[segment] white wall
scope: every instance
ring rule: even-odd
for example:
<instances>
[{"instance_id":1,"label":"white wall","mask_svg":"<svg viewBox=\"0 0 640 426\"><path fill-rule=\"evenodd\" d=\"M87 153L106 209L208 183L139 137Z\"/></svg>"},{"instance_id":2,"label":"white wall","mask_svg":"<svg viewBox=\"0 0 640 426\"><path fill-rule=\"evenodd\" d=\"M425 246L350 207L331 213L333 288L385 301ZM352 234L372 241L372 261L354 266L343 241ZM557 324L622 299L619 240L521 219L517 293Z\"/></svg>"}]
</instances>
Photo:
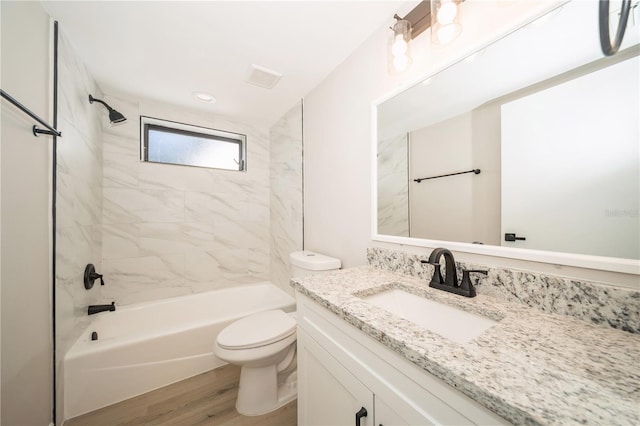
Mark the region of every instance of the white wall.
<instances>
[{"instance_id":1,"label":"white wall","mask_svg":"<svg viewBox=\"0 0 640 426\"><path fill-rule=\"evenodd\" d=\"M32 131L33 121L3 99L2 104L2 162L0 167L2 176L1 249L2 256L1 357L2 365L1 424L6 425L48 425L52 418L52 385L51 234L51 180L52 138L48 136L34 137ZM0 87L46 120L51 121L50 49L51 43L49 18L38 2L1 2L2 60Z\"/></svg>"},{"instance_id":2,"label":"white wall","mask_svg":"<svg viewBox=\"0 0 640 426\"><path fill-rule=\"evenodd\" d=\"M474 162L472 156L472 113L465 113L430 126L411 132L410 164L411 174L409 181L411 217L411 237L458 241L470 243L474 241L473 236L472 219L474 215L473 194L473 182L478 176L474 174L466 174L426 180L419 183L412 181L417 178L429 177L465 171L478 167Z\"/></svg>"},{"instance_id":3,"label":"white wall","mask_svg":"<svg viewBox=\"0 0 640 426\"><path fill-rule=\"evenodd\" d=\"M535 2L465 2L465 26L462 35L450 45L439 48L430 47L428 34L424 33L412 42L413 66L402 76L390 76L387 71L387 47L388 25L381 28L305 98L305 124L304 128L305 152L305 248L340 257L345 267L366 264L366 247L373 245L406 249L415 252L428 254L431 249L403 247L371 241L371 109L372 103L430 75L457 59L539 15L556 3L551 1ZM459 259L568 275L630 286L638 286L636 276L493 257L459 253Z\"/></svg>"},{"instance_id":4,"label":"white wall","mask_svg":"<svg viewBox=\"0 0 640 426\"><path fill-rule=\"evenodd\" d=\"M500 181L500 117L499 104L489 103L473 110L412 132L410 153L412 173L410 177L411 237L439 240L500 245L500 208L501 204ZM471 170L480 169L482 173L460 175L424 181L419 184L412 181L416 178Z\"/></svg>"},{"instance_id":5,"label":"white wall","mask_svg":"<svg viewBox=\"0 0 640 426\"><path fill-rule=\"evenodd\" d=\"M638 210L640 189L639 150L640 129L637 120L640 115L638 76L640 60L636 57L509 103L502 105L502 232L514 232L528 238L518 243L519 247L636 259L640 257L640 218ZM578 126L566 126L564 118L568 113Z\"/></svg>"},{"instance_id":6,"label":"white wall","mask_svg":"<svg viewBox=\"0 0 640 426\"><path fill-rule=\"evenodd\" d=\"M500 111L497 105L490 104L480 106L472 111L472 126L473 141L471 145L474 168L481 168L481 174L473 176L473 190L472 201L474 212L472 218L473 241L477 241L490 245L501 245L500 228L501 196L500 129Z\"/></svg>"}]
</instances>

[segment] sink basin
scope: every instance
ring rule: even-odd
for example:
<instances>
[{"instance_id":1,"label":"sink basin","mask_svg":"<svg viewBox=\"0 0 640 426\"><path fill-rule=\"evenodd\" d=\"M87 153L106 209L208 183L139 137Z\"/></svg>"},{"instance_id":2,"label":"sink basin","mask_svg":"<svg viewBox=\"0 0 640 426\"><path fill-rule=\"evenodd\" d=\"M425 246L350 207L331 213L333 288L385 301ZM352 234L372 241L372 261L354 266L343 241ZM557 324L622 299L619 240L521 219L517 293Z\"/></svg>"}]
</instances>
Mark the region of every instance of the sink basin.
<instances>
[{"instance_id":1,"label":"sink basin","mask_svg":"<svg viewBox=\"0 0 640 426\"><path fill-rule=\"evenodd\" d=\"M494 320L474 314L397 289L393 289L362 298L368 303L378 307L451 340L462 344L470 341L477 337L496 323Z\"/></svg>"}]
</instances>

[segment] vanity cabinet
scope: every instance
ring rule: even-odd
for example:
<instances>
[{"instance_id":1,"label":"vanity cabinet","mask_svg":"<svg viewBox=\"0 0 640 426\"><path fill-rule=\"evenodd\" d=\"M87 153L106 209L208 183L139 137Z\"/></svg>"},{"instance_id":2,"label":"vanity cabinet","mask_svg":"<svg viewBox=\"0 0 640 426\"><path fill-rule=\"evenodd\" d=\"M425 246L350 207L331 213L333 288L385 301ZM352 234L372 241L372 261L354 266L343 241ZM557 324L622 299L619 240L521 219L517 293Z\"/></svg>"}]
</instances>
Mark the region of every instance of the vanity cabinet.
<instances>
[{"instance_id":1,"label":"vanity cabinet","mask_svg":"<svg viewBox=\"0 0 640 426\"><path fill-rule=\"evenodd\" d=\"M325 350L303 330L298 330L298 377L299 395L305 395L299 400L298 425L353 425L356 413L364 408L368 414L360 419L360 426L371 426L373 417L374 395L370 390Z\"/></svg>"},{"instance_id":2,"label":"vanity cabinet","mask_svg":"<svg viewBox=\"0 0 640 426\"><path fill-rule=\"evenodd\" d=\"M368 415L360 419L360 426L460 424L509 424L508 422L450 386L421 369L302 294L297 293L298 309L297 313L298 331L298 422L301 426L312 425L355 425L356 413L362 408L366 409Z\"/></svg>"}]
</instances>

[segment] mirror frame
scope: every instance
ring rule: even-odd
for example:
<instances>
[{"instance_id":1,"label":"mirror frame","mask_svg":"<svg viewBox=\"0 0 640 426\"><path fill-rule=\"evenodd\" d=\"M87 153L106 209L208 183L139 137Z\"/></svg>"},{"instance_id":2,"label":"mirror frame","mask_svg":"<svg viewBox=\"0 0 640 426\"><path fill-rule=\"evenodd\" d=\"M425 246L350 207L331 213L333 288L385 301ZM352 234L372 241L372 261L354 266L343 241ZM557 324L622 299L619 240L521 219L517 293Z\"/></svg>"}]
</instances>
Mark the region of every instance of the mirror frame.
<instances>
[{"instance_id":1,"label":"mirror frame","mask_svg":"<svg viewBox=\"0 0 640 426\"><path fill-rule=\"evenodd\" d=\"M640 260L539 250L499 246L483 245L459 242L386 235L378 233L378 190L377 163L378 141L377 109L379 105L428 78L433 77L443 71L515 32L546 14L562 6L565 2L534 16L510 31L492 38L485 43L475 48L470 52L458 57L429 73L398 88L373 102L371 108L371 239L375 241L427 248L446 247L451 250L459 252L559 265L615 272L636 275L640 275Z\"/></svg>"}]
</instances>

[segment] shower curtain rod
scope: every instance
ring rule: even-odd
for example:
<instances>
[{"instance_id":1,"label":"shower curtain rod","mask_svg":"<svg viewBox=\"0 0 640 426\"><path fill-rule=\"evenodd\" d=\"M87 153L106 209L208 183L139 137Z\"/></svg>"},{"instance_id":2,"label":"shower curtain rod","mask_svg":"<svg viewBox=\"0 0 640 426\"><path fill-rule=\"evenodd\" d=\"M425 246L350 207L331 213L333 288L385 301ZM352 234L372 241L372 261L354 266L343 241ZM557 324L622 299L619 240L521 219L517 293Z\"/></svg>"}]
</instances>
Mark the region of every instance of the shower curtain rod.
<instances>
[{"instance_id":1,"label":"shower curtain rod","mask_svg":"<svg viewBox=\"0 0 640 426\"><path fill-rule=\"evenodd\" d=\"M415 182L419 183L424 180L434 179L439 178L457 175L469 173L480 174L482 170L478 169L472 169L472 170L454 173L435 176L430 177L420 178L414 179Z\"/></svg>"},{"instance_id":2,"label":"shower curtain rod","mask_svg":"<svg viewBox=\"0 0 640 426\"><path fill-rule=\"evenodd\" d=\"M36 124L33 127L33 132L35 136L39 136L39 134L45 134L54 136L61 137L61 132L57 130L42 119L6 92L0 88L0 93L2 97L6 99L15 106L22 111L28 115L39 123L47 128L49 130L45 130L38 128Z\"/></svg>"}]
</instances>

